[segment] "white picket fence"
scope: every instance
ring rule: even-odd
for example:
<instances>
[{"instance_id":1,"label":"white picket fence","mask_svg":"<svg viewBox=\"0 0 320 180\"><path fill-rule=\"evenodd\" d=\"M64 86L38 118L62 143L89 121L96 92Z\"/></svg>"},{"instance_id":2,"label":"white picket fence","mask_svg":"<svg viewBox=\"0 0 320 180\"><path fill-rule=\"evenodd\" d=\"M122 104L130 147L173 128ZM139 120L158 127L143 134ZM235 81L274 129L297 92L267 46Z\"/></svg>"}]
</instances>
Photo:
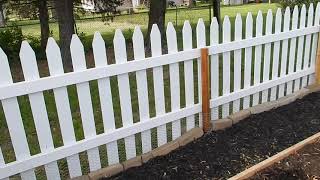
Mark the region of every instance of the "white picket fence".
<instances>
[{"instance_id":1,"label":"white picket fence","mask_svg":"<svg viewBox=\"0 0 320 180\"><path fill-rule=\"evenodd\" d=\"M100 34L96 32L92 44L96 68L87 69L83 46L78 37L74 35L71 42L71 53L74 72L64 73L59 47L53 38L49 38L46 52L50 75L40 79L35 54L27 42L22 43L20 57L25 81L13 83L6 54L1 49L0 54L0 98L15 155L16 160L6 164L0 150L0 179L7 179L11 176L19 174L22 179L36 179L35 169L43 165L48 179L61 179L60 172L57 161L66 158L70 177L82 176L81 161L78 153L87 152L87 158L91 172L101 168L101 160L98 147L106 144L108 165L119 163L119 153L118 140L124 139L126 160L137 156L136 134L141 133L142 154L152 150L152 144L151 129L156 127L157 147L167 143L168 132L167 124L172 122L172 140L182 135L181 119L186 118L186 132L196 126L202 126L201 109L201 98L197 104L194 97L201 97L200 75L200 48L205 47L209 48L210 62L212 120L225 117L242 109L279 98L292 93L314 82L315 62L319 30L320 5L318 4L314 14L314 8L312 4L308 10L303 5L300 11L295 6L292 15L289 8L285 9L284 16L279 8L274 19L271 10L267 12L265 29L264 31L262 11L257 14L255 28L251 13L248 14L244 26L239 13L236 17L234 25L235 29L234 40L231 42L231 24L228 17L224 18L222 30L223 42L219 42L218 22L214 18L210 27L210 46L206 45L205 23L200 19L196 28L197 49L192 46L192 28L187 20L182 29L183 51L178 51L177 36L172 23L168 24L166 33L167 37L168 54L162 54L161 38L159 30L155 24L151 32L151 57L145 58L144 40L141 30L136 26L132 39L133 43L134 61L128 61L125 40L120 30L115 31L114 46L115 64L107 64L105 43ZM28 94L41 153L31 155L17 98ZM64 146L54 147L44 96L45 90L53 90L62 137ZM84 136L84 140L76 141L69 101L67 86L76 85ZM104 129L104 133L97 135L89 82L97 79ZM112 76L117 76L121 110L122 128L116 128L111 89L110 80ZM132 103L129 79L129 73L135 73L137 89L139 112L139 122L133 123ZM147 74L148 69L152 69L156 117L150 117ZM171 111L166 113L166 105L163 66L169 65ZM181 75L184 75L185 107L180 105ZM198 70L194 71L194 64L198 65ZM194 76L199 79L194 82ZM246 32L242 32L243 26ZM179 73L179 69L185 73Z\"/></svg>"}]
</instances>

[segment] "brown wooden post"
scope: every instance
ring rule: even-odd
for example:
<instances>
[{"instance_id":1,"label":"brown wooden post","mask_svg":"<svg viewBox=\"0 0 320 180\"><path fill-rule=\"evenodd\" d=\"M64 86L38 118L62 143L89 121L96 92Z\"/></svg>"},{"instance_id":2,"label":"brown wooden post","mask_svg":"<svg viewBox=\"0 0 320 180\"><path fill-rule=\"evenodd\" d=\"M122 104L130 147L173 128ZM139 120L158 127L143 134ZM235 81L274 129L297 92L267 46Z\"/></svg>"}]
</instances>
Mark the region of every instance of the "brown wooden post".
<instances>
[{"instance_id":1,"label":"brown wooden post","mask_svg":"<svg viewBox=\"0 0 320 180\"><path fill-rule=\"evenodd\" d=\"M320 85L320 34L319 32L318 41L317 53L316 62L316 67L315 69L316 73L316 78L315 76L316 80L316 85Z\"/></svg>"},{"instance_id":2,"label":"brown wooden post","mask_svg":"<svg viewBox=\"0 0 320 180\"><path fill-rule=\"evenodd\" d=\"M211 125L210 120L211 122L210 113L210 105L209 86L210 88L209 81L209 68L208 53L208 49L206 48L202 48L201 51L201 75L202 83L201 81L202 87L202 108L203 124L203 128L204 132L208 132L211 128Z\"/></svg>"}]
</instances>

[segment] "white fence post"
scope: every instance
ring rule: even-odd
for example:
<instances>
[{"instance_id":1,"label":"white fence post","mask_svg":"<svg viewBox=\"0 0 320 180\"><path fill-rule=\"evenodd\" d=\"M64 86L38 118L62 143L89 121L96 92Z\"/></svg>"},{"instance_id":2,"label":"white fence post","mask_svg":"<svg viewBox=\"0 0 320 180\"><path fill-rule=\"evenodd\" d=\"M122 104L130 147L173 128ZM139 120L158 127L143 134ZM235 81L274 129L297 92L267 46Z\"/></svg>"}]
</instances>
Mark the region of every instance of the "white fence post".
<instances>
[{"instance_id":1,"label":"white fence post","mask_svg":"<svg viewBox=\"0 0 320 180\"><path fill-rule=\"evenodd\" d=\"M108 78L98 79L98 83L99 95L100 99L102 116L103 120L104 132L107 133L111 131L116 129L115 124L112 96L111 91L110 82L110 78L106 77ZM92 42L94 58L96 67L104 67L108 65L107 62L105 43L100 33L95 33L94 35L93 44ZM107 150L108 162L109 165L115 164L119 162L119 158L117 141L113 141L115 142L108 143L106 146Z\"/></svg>"},{"instance_id":2,"label":"white fence post","mask_svg":"<svg viewBox=\"0 0 320 180\"><path fill-rule=\"evenodd\" d=\"M298 39L298 44L297 49L298 49L297 53L296 68L296 72L302 70L303 52L304 40L305 40L304 36L300 36ZM299 29L301 29L305 27L306 21L306 7L304 4L301 9L300 14ZM294 91L298 91L300 89L301 83L301 78L294 80Z\"/></svg>"},{"instance_id":3,"label":"white fence post","mask_svg":"<svg viewBox=\"0 0 320 180\"><path fill-rule=\"evenodd\" d=\"M274 79L278 78L279 69L279 65L280 47L280 41L276 41L275 43L274 41L273 51L273 55L272 72L272 79ZM275 20L275 34L277 34L281 32L282 20L282 15L281 10L279 7L276 13ZM272 88L271 87L270 100L271 101L276 100L277 96L277 86L276 86Z\"/></svg>"},{"instance_id":4,"label":"white fence post","mask_svg":"<svg viewBox=\"0 0 320 180\"><path fill-rule=\"evenodd\" d=\"M296 52L296 44L297 38L295 37L290 40L290 46L288 68L288 74L293 73L294 71L294 67ZM298 26L298 19L299 15L298 8L299 7L295 6L293 11L292 20L291 30L296 30ZM287 95L292 93L293 91L293 81L291 81L287 83Z\"/></svg>"},{"instance_id":5,"label":"white fence post","mask_svg":"<svg viewBox=\"0 0 320 180\"><path fill-rule=\"evenodd\" d=\"M61 87L59 88L53 89L56 105L58 117L59 122L61 131L62 138L64 145L70 145L75 143L76 141L73 124L69 101L67 89L66 87ZM49 70L51 76L59 75L63 75L64 73L60 50L57 44L53 38L49 38L48 41L46 51L47 58ZM82 175L79 157L79 155L77 154L66 158L68 166L70 178L76 177Z\"/></svg>"},{"instance_id":6,"label":"white fence post","mask_svg":"<svg viewBox=\"0 0 320 180\"><path fill-rule=\"evenodd\" d=\"M223 95L230 93L230 67L231 69L230 62L230 52L226 52L224 53L223 54L223 75L222 80L223 78ZM223 43L227 43L231 41L231 28L230 21L228 16L225 16L223 23ZM229 103L222 105L222 118L224 118L228 116L229 114Z\"/></svg>"},{"instance_id":7,"label":"white fence post","mask_svg":"<svg viewBox=\"0 0 320 180\"><path fill-rule=\"evenodd\" d=\"M242 76L241 72L242 62L242 49L239 49L234 51L234 73L234 92L236 92L240 90L241 88L241 84L242 80L241 76ZM238 41L242 39L242 19L240 14L238 14L236 15L235 24L235 41ZM233 101L233 113L238 112L240 109L240 99Z\"/></svg>"},{"instance_id":8,"label":"white fence post","mask_svg":"<svg viewBox=\"0 0 320 180\"><path fill-rule=\"evenodd\" d=\"M263 75L263 82L268 81L270 78L270 67L271 59L270 61L271 53L271 43L267 43L266 45L265 43L264 58ZM269 35L272 34L273 21L273 17L272 12L269 8L267 15L266 22L266 26L265 35ZM262 103L267 102L268 100L269 89L262 91Z\"/></svg>"},{"instance_id":9,"label":"white fence post","mask_svg":"<svg viewBox=\"0 0 320 180\"><path fill-rule=\"evenodd\" d=\"M255 51L254 70L254 80L253 84L256 85L258 85L261 81L261 69L262 51L262 45L259 45L255 46ZM257 16L256 19L256 33L255 37L260 37L262 36L263 22L263 16L261 11L259 11ZM253 106L254 106L260 103L259 102L260 92L253 94L252 105Z\"/></svg>"},{"instance_id":10,"label":"white fence post","mask_svg":"<svg viewBox=\"0 0 320 180\"><path fill-rule=\"evenodd\" d=\"M184 67L185 87L185 93L186 103L186 107L194 105L194 77L193 64L193 60L189 60L184 62ZM192 48L192 29L190 24L189 21L185 21L184 24L182 31L183 41L183 50L191 50ZM195 116L193 115L186 118L186 129L187 131L195 127Z\"/></svg>"},{"instance_id":11,"label":"white fence post","mask_svg":"<svg viewBox=\"0 0 320 180\"><path fill-rule=\"evenodd\" d=\"M171 103L171 111L175 111L179 109L180 109L180 89L179 68L179 63L169 64L170 83ZM168 53L170 54L178 52L177 41L176 32L172 23L170 21L167 26L166 34L167 38ZM172 122L172 139L174 140L181 136L181 122L182 121L179 120Z\"/></svg>"},{"instance_id":12,"label":"white fence post","mask_svg":"<svg viewBox=\"0 0 320 180\"><path fill-rule=\"evenodd\" d=\"M123 127L129 126L133 124L133 117L132 110L131 97L129 79L128 73L124 73L126 74L122 74L118 75L118 81L119 93L121 109L121 115L122 119ZM116 64L119 64L127 62L127 55L126 48L125 39L121 31L122 30L117 29L115 33L114 40L114 49ZM136 152L135 135L131 135L131 136L124 138L125 142L126 158L129 159L133 158L136 156Z\"/></svg>"},{"instance_id":13,"label":"white fence post","mask_svg":"<svg viewBox=\"0 0 320 180\"><path fill-rule=\"evenodd\" d=\"M82 83L76 84L77 91L80 110L83 129L85 138L94 137L96 134L96 130L95 126L93 110L91 96L90 91L89 82ZM87 69L84 51L84 48L78 36L73 34L70 47L73 68L75 72L80 71ZM99 153L98 147L87 150L89 164L90 168L90 172L101 168L100 158Z\"/></svg>"},{"instance_id":14,"label":"white fence post","mask_svg":"<svg viewBox=\"0 0 320 180\"><path fill-rule=\"evenodd\" d=\"M311 41L312 34L307 34L305 38L304 50L303 67L304 70L308 68L309 68L310 59L310 55ZM314 8L312 2L309 7L308 12L307 27L309 27L313 26ZM308 76L306 76L302 78L302 87L305 87L308 83Z\"/></svg>"},{"instance_id":15,"label":"white fence post","mask_svg":"<svg viewBox=\"0 0 320 180\"><path fill-rule=\"evenodd\" d=\"M211 56L211 99L217 98L219 95L219 56L216 54ZM210 27L210 45L215 45L219 44L219 26L218 22L216 18L213 18ZM214 107L212 110L211 115L212 120L217 120L219 117L219 109L218 107Z\"/></svg>"},{"instance_id":16,"label":"white fence post","mask_svg":"<svg viewBox=\"0 0 320 180\"><path fill-rule=\"evenodd\" d=\"M288 53L288 39L286 39L282 41L282 45L281 60L280 74L280 78L285 76L286 74L287 69ZM283 32L287 32L289 31L290 23L290 13L291 15L290 9L288 6L285 11L283 24ZM281 84L280 86L279 84L279 92L278 97L280 98L284 96L284 92L285 84Z\"/></svg>"},{"instance_id":17,"label":"white fence post","mask_svg":"<svg viewBox=\"0 0 320 180\"><path fill-rule=\"evenodd\" d=\"M149 119L150 118L149 109L148 88L147 77L146 70L136 71L137 90L138 92L138 97L139 111L140 121L145 121ZM137 60L141 60L145 58L144 42L143 35L139 27L136 27L134 31L132 39L133 41L134 59ZM142 153L146 153L152 150L151 135L151 130L148 130L141 133L142 143Z\"/></svg>"},{"instance_id":18,"label":"white fence post","mask_svg":"<svg viewBox=\"0 0 320 180\"><path fill-rule=\"evenodd\" d=\"M244 89L248 88L251 84L251 73L252 55L252 47L247 47L249 48L245 48L245 52L244 77ZM253 22L252 15L250 12L247 14L246 21L246 30L245 37L248 38L252 38L253 30ZM243 98L243 109L249 108L250 106L250 96L248 96Z\"/></svg>"},{"instance_id":19,"label":"white fence post","mask_svg":"<svg viewBox=\"0 0 320 180\"><path fill-rule=\"evenodd\" d=\"M155 102L156 116L165 114L165 102L164 91L163 72L163 68L164 67L161 66L153 68L153 76L154 86ZM157 25L155 24L154 24L151 31L150 35L151 47L152 56L158 56L162 55L161 39L161 35ZM157 128L157 134L158 146L160 146L166 143L167 141L167 136L166 125L162 125Z\"/></svg>"}]
</instances>

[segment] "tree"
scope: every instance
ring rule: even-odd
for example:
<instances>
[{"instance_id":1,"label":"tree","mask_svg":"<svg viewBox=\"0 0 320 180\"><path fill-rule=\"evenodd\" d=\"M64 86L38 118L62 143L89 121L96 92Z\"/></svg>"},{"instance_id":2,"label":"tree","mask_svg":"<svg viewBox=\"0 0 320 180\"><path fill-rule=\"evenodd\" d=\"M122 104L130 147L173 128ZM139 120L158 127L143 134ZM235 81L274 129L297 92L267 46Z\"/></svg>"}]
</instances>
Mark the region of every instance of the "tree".
<instances>
[{"instance_id":1,"label":"tree","mask_svg":"<svg viewBox=\"0 0 320 180\"><path fill-rule=\"evenodd\" d=\"M165 16L167 4L166 0L150 0L149 17L148 25L148 29L146 39L147 46L150 47L149 40L152 27L153 24L157 24L161 34L162 42L165 42Z\"/></svg>"},{"instance_id":2,"label":"tree","mask_svg":"<svg viewBox=\"0 0 320 180\"><path fill-rule=\"evenodd\" d=\"M0 27L4 27L6 24L5 16L4 9L4 4L8 1L6 0L0 0Z\"/></svg>"},{"instance_id":3,"label":"tree","mask_svg":"<svg viewBox=\"0 0 320 180\"><path fill-rule=\"evenodd\" d=\"M71 67L71 61L70 46L71 38L75 31L74 28L74 20L73 7L74 5L72 0L54 0L54 7L56 12L59 29L59 39L61 51L62 59L67 69Z\"/></svg>"},{"instance_id":4,"label":"tree","mask_svg":"<svg viewBox=\"0 0 320 180\"><path fill-rule=\"evenodd\" d=\"M221 18L220 20L221 17L220 12L220 0L212 0L213 9L214 13L213 13L217 20L220 25Z\"/></svg>"},{"instance_id":5,"label":"tree","mask_svg":"<svg viewBox=\"0 0 320 180\"><path fill-rule=\"evenodd\" d=\"M48 9L47 0L37 0L38 11L39 15L41 34L41 48L43 52L45 52L47 41L49 37L50 32L49 25L49 16Z\"/></svg>"}]
</instances>

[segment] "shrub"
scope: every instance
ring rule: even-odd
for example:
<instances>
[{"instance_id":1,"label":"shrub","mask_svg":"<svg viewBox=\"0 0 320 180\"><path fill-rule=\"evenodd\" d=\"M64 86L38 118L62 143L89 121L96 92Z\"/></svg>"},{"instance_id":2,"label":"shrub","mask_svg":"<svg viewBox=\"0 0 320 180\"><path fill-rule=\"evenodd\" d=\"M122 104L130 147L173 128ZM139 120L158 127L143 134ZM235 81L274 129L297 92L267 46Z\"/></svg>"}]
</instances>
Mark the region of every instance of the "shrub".
<instances>
[{"instance_id":1,"label":"shrub","mask_svg":"<svg viewBox=\"0 0 320 180\"><path fill-rule=\"evenodd\" d=\"M319 3L319 0L280 0L280 2L279 2L282 8L290 7L290 9L293 9L296 4L298 7L302 7L303 4L305 4L308 8L309 6L312 2L315 8L317 4L318 1Z\"/></svg>"},{"instance_id":2,"label":"shrub","mask_svg":"<svg viewBox=\"0 0 320 180\"><path fill-rule=\"evenodd\" d=\"M19 57L19 53L21 44L24 38L22 33L22 29L15 25L11 26L13 27L4 28L3 30L0 30L0 46L7 55L10 61L13 61L18 59Z\"/></svg>"}]
</instances>

